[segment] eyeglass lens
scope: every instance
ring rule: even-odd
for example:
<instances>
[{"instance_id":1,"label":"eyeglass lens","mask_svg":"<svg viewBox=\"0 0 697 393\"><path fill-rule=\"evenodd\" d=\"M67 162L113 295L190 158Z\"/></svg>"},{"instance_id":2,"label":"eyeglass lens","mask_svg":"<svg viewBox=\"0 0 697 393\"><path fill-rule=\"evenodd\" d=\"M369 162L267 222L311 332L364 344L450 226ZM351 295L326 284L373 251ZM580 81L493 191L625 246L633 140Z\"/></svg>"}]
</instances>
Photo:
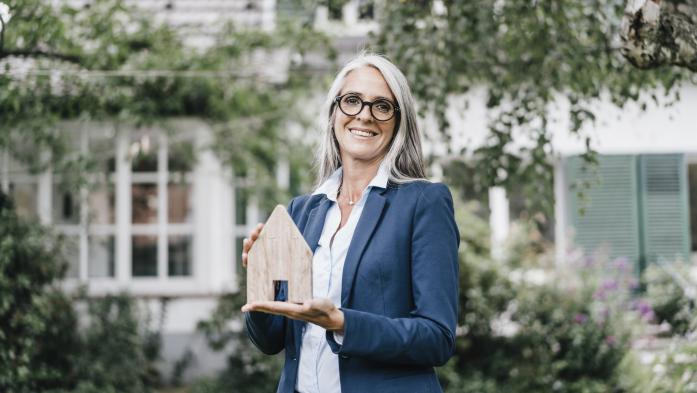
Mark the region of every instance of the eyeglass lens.
<instances>
[{"instance_id":1,"label":"eyeglass lens","mask_svg":"<svg viewBox=\"0 0 697 393\"><path fill-rule=\"evenodd\" d=\"M381 121L385 121L391 119L394 115L394 106L388 101L383 99L379 99L372 102L363 101L358 95L349 94L342 97L340 101L340 108L346 115L351 116L358 115L365 105L368 105L374 118Z\"/></svg>"}]
</instances>

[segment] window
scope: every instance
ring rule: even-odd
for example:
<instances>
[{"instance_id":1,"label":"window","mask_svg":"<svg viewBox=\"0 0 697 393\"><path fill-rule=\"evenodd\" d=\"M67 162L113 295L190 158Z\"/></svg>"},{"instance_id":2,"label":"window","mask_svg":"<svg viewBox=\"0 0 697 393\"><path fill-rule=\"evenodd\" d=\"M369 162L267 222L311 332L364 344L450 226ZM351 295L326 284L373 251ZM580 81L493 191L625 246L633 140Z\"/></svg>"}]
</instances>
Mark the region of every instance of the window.
<instances>
[{"instance_id":1,"label":"window","mask_svg":"<svg viewBox=\"0 0 697 393\"><path fill-rule=\"evenodd\" d=\"M66 277L69 278L79 278L80 245L80 236L70 235L63 238L62 249L62 255L64 259L67 264Z\"/></svg>"},{"instance_id":2,"label":"window","mask_svg":"<svg viewBox=\"0 0 697 393\"><path fill-rule=\"evenodd\" d=\"M375 18L374 11L375 6L374 4L374 0L359 0L358 5L358 18L361 20L372 20Z\"/></svg>"},{"instance_id":3,"label":"window","mask_svg":"<svg viewBox=\"0 0 697 393\"><path fill-rule=\"evenodd\" d=\"M54 224L75 225L80 224L80 194L79 190L70 189L68 185L63 184L59 181L54 181L53 187L52 204L52 221Z\"/></svg>"},{"instance_id":4,"label":"window","mask_svg":"<svg viewBox=\"0 0 697 393\"><path fill-rule=\"evenodd\" d=\"M10 152L0 152L0 187L14 198L20 216L41 220L52 225L64 238L62 253L68 265L67 278L78 280L99 280L109 287L114 280L145 280L155 278L161 280L172 278L174 285L166 284L166 288L194 288L192 280L181 282L195 276L194 253L196 248L193 173L195 162L193 134L171 134L155 130L117 131L114 126L78 124L74 129L65 131L71 154L88 158L95 170L89 173L84 184L78 187L67 182L69 175L58 171L34 174L26 167L13 160ZM133 288L147 287L150 283L144 282Z\"/></svg>"},{"instance_id":5,"label":"window","mask_svg":"<svg viewBox=\"0 0 697 393\"><path fill-rule=\"evenodd\" d=\"M22 178L16 178L15 180L11 180L9 186L9 193L15 204L16 211L18 216L29 219L38 219L38 202L37 198L38 194L38 186L37 182L33 176L29 176Z\"/></svg>"},{"instance_id":6,"label":"window","mask_svg":"<svg viewBox=\"0 0 697 393\"><path fill-rule=\"evenodd\" d=\"M88 252L88 276L91 278L115 277L115 235L89 235Z\"/></svg>"},{"instance_id":7,"label":"window","mask_svg":"<svg viewBox=\"0 0 697 393\"><path fill-rule=\"evenodd\" d=\"M168 276L172 277L191 276L193 272L192 265L193 247L192 186L190 173L193 167L193 142L179 140L169 141L165 134L146 131L132 134L129 150L131 157L131 219L133 235L131 243L132 257L132 276L140 277Z\"/></svg>"},{"instance_id":8,"label":"window","mask_svg":"<svg viewBox=\"0 0 697 393\"><path fill-rule=\"evenodd\" d=\"M117 135L113 128L106 129L92 129L86 130L87 146L97 169L91 180L86 192L86 238L85 243L87 248L86 253L87 259L85 263L86 271L84 275L88 278L116 278L116 159L117 155L116 150Z\"/></svg>"},{"instance_id":9,"label":"window","mask_svg":"<svg viewBox=\"0 0 697 393\"><path fill-rule=\"evenodd\" d=\"M192 251L192 240L191 236L183 235L168 236L168 272L169 276L188 276L192 275L191 269Z\"/></svg>"},{"instance_id":10,"label":"window","mask_svg":"<svg viewBox=\"0 0 697 393\"><path fill-rule=\"evenodd\" d=\"M343 16L343 1L333 0L329 0L327 5L328 9L328 16L330 20L342 20Z\"/></svg>"}]
</instances>

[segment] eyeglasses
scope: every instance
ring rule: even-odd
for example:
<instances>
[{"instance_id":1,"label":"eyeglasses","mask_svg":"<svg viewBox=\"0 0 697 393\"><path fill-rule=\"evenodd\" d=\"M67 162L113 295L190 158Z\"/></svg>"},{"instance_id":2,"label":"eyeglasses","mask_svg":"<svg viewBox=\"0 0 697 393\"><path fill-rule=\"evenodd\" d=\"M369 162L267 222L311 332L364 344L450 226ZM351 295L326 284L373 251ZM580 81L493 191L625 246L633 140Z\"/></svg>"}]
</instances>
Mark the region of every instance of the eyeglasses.
<instances>
[{"instance_id":1,"label":"eyeglasses","mask_svg":"<svg viewBox=\"0 0 697 393\"><path fill-rule=\"evenodd\" d=\"M364 106L369 106L372 116L379 121L387 121L393 118L396 112L399 112L400 108L391 102L385 99L378 99L372 102L362 100L359 95L352 93L348 93L344 95L335 97L334 102L338 104L341 111L348 116L353 116L357 115L362 111Z\"/></svg>"}]
</instances>

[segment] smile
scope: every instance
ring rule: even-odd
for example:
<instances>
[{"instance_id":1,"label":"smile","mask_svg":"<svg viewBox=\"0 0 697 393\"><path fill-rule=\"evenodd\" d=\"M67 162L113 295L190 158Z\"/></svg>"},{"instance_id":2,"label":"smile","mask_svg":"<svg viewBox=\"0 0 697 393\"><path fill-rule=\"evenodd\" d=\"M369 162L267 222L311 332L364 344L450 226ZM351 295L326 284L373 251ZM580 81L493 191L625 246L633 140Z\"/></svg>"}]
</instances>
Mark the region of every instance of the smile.
<instances>
[{"instance_id":1,"label":"smile","mask_svg":"<svg viewBox=\"0 0 697 393\"><path fill-rule=\"evenodd\" d=\"M367 130L358 129L350 128L349 131L351 134L363 137L372 137L377 135L377 133Z\"/></svg>"}]
</instances>

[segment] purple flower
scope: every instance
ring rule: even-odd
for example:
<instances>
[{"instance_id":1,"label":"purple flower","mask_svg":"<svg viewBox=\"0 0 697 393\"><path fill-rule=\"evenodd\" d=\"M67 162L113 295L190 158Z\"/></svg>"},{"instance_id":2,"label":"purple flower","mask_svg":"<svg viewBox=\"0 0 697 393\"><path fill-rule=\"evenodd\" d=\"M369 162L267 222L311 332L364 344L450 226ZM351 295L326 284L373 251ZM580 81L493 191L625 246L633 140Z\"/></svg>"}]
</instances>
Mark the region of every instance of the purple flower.
<instances>
[{"instance_id":1,"label":"purple flower","mask_svg":"<svg viewBox=\"0 0 697 393\"><path fill-rule=\"evenodd\" d=\"M601 286L602 290L608 291L612 291L617 289L618 287L618 282L614 279L608 279L603 282Z\"/></svg>"},{"instance_id":2,"label":"purple flower","mask_svg":"<svg viewBox=\"0 0 697 393\"><path fill-rule=\"evenodd\" d=\"M608 346L613 347L617 344L617 340L615 336L613 335L608 335L610 336L606 336L605 341Z\"/></svg>"},{"instance_id":3,"label":"purple flower","mask_svg":"<svg viewBox=\"0 0 697 393\"><path fill-rule=\"evenodd\" d=\"M623 272L626 271L629 266L629 259L626 257L618 257L613 262L616 269Z\"/></svg>"},{"instance_id":4,"label":"purple flower","mask_svg":"<svg viewBox=\"0 0 697 393\"><path fill-rule=\"evenodd\" d=\"M574 318L574 322L578 324L582 324L586 322L588 320L588 316L586 314L582 313L577 313Z\"/></svg>"},{"instance_id":5,"label":"purple flower","mask_svg":"<svg viewBox=\"0 0 697 393\"><path fill-rule=\"evenodd\" d=\"M635 301L633 309L637 310L643 320L648 321L652 320L654 317L654 312L650 303L643 299Z\"/></svg>"},{"instance_id":6,"label":"purple flower","mask_svg":"<svg viewBox=\"0 0 697 393\"><path fill-rule=\"evenodd\" d=\"M594 300L599 300L601 301L606 299L606 292L603 288L599 288L594 292L593 297Z\"/></svg>"}]
</instances>

